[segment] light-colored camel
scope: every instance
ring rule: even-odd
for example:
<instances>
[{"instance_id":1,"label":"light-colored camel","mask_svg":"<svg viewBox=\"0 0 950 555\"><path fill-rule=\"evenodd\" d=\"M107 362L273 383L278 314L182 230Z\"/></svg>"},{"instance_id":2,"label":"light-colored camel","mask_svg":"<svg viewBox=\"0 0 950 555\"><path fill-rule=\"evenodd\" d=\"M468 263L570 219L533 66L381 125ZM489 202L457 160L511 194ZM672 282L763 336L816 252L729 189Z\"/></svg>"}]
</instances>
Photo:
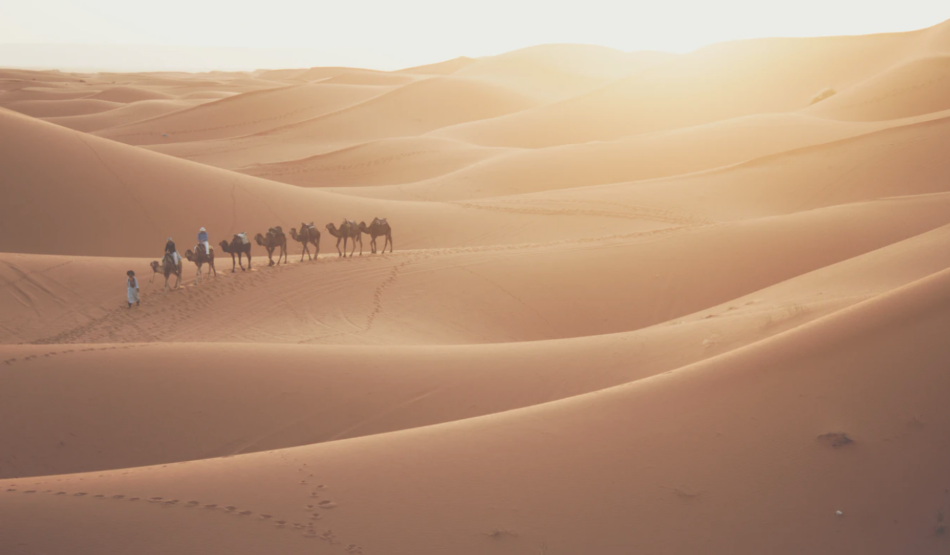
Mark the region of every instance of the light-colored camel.
<instances>
[{"instance_id":1,"label":"light-colored camel","mask_svg":"<svg viewBox=\"0 0 950 555\"><path fill-rule=\"evenodd\" d=\"M269 261L269 267L275 264L272 258L272 254L277 247L281 249L277 264L279 264L283 255L285 265L287 261L286 255L287 247L286 237L279 225L268 230L266 236L259 233L255 235L255 240L259 246L263 246L267 250Z\"/></svg>"},{"instance_id":2,"label":"light-colored camel","mask_svg":"<svg viewBox=\"0 0 950 555\"><path fill-rule=\"evenodd\" d=\"M391 228L386 219L374 218L373 222L367 227L364 221L359 223L359 228L362 232L371 236L371 252L375 254L377 250L376 239L380 236L385 236L386 238L382 252L385 253L387 244L392 252L392 245Z\"/></svg>"},{"instance_id":3,"label":"light-colored camel","mask_svg":"<svg viewBox=\"0 0 950 555\"><path fill-rule=\"evenodd\" d=\"M336 246L340 255L345 257L346 243L348 239L353 241L353 247L349 256L351 257L355 251L357 242L359 243L361 256L362 252L362 242L361 238L362 234L358 226L354 221L344 220L339 229L331 222L326 227L330 234L337 238ZM340 241L343 240L343 251L340 250Z\"/></svg>"},{"instance_id":4,"label":"light-colored camel","mask_svg":"<svg viewBox=\"0 0 950 555\"><path fill-rule=\"evenodd\" d=\"M290 235L292 239L303 244L303 249L301 258L301 262L305 253L310 260L319 256L321 233L315 227L313 223L309 224L301 223L301 231L298 235L296 228L291 228ZM308 243L315 245L315 253L311 259Z\"/></svg>"},{"instance_id":5,"label":"light-colored camel","mask_svg":"<svg viewBox=\"0 0 950 555\"><path fill-rule=\"evenodd\" d=\"M181 283L183 268L183 263L181 258L176 266L174 263L171 253L166 253L161 262L155 261L150 263L153 273L149 283L150 286L156 274L164 274L165 282L164 281L163 295L167 294L168 288L168 281L171 275L176 275L177 279L174 289L178 289Z\"/></svg>"},{"instance_id":6,"label":"light-colored camel","mask_svg":"<svg viewBox=\"0 0 950 555\"><path fill-rule=\"evenodd\" d=\"M203 243L196 246L195 253L190 248L185 252L185 257L196 264L197 268L195 284L200 283L203 279L201 273L202 265L207 264L209 267L208 274L209 279L213 271L216 278L216 271L214 265L214 252L212 248L210 253L205 253L204 245Z\"/></svg>"},{"instance_id":7,"label":"light-colored camel","mask_svg":"<svg viewBox=\"0 0 950 555\"><path fill-rule=\"evenodd\" d=\"M246 255L248 259L248 270L251 270L251 242L244 243L241 237L236 233L229 245L228 240L222 240L219 244L224 252L230 254L232 258L232 273L236 272L235 259L235 253L237 256L237 263L244 272L244 269L241 256Z\"/></svg>"}]
</instances>

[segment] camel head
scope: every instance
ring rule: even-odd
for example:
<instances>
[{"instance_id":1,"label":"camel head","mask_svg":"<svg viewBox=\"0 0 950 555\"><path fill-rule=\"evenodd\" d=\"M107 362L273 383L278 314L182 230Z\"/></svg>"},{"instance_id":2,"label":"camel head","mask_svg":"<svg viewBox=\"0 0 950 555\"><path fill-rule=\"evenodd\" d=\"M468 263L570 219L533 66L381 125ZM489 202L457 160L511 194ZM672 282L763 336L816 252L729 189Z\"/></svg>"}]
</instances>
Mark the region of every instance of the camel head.
<instances>
[{"instance_id":1,"label":"camel head","mask_svg":"<svg viewBox=\"0 0 950 555\"><path fill-rule=\"evenodd\" d=\"M154 273L161 273L161 271L162 265L157 261L151 261L150 265Z\"/></svg>"},{"instance_id":2,"label":"camel head","mask_svg":"<svg viewBox=\"0 0 950 555\"><path fill-rule=\"evenodd\" d=\"M291 228L290 231L290 235L293 240L298 241L299 241L298 235L296 229L297 228Z\"/></svg>"},{"instance_id":3,"label":"camel head","mask_svg":"<svg viewBox=\"0 0 950 555\"><path fill-rule=\"evenodd\" d=\"M264 246L264 238L262 234L261 233L257 233L254 238L256 242L259 246Z\"/></svg>"},{"instance_id":4,"label":"camel head","mask_svg":"<svg viewBox=\"0 0 950 555\"><path fill-rule=\"evenodd\" d=\"M335 235L337 231L335 224L331 222L326 225L326 228L330 233Z\"/></svg>"},{"instance_id":5,"label":"camel head","mask_svg":"<svg viewBox=\"0 0 950 555\"><path fill-rule=\"evenodd\" d=\"M190 261L194 261L194 257L193 253L191 249L187 249L189 250L186 250L185 255L186 259Z\"/></svg>"},{"instance_id":6,"label":"camel head","mask_svg":"<svg viewBox=\"0 0 950 555\"><path fill-rule=\"evenodd\" d=\"M224 252L228 252L229 248L229 244L226 240L222 240L219 244Z\"/></svg>"},{"instance_id":7,"label":"camel head","mask_svg":"<svg viewBox=\"0 0 950 555\"><path fill-rule=\"evenodd\" d=\"M368 233L369 231L365 223L365 221L361 221L358 225L359 229L363 232Z\"/></svg>"}]
</instances>

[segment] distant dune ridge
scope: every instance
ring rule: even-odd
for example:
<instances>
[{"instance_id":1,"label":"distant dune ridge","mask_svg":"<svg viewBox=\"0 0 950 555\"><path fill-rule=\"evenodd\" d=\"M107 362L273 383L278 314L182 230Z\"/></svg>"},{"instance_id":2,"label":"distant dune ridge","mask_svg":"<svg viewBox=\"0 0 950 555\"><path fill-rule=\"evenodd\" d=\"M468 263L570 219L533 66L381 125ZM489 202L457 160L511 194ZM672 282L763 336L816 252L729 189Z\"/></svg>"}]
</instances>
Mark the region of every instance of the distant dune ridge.
<instances>
[{"instance_id":1,"label":"distant dune ridge","mask_svg":"<svg viewBox=\"0 0 950 555\"><path fill-rule=\"evenodd\" d=\"M0 554L459 554L702 553L837 554L947 553L950 512L950 347L950 27L950 22L915 32L865 36L735 41L677 55L565 44L537 46L482 58L463 57L391 72L343 66L248 71L93 73L0 69L0 418ZM167 292L150 267L170 235L181 252L194 247L201 226L211 233L217 276L195 284L195 265L185 261L181 288ZM254 242L250 270L235 269L218 241L275 227L288 233L288 263L269 266L266 250ZM378 219L391 224L394 252L372 254L367 233L353 257L340 257L327 224ZM312 221L321 233L319 258L310 261L289 233ZM127 307L126 271L139 278L142 306Z\"/></svg>"}]
</instances>

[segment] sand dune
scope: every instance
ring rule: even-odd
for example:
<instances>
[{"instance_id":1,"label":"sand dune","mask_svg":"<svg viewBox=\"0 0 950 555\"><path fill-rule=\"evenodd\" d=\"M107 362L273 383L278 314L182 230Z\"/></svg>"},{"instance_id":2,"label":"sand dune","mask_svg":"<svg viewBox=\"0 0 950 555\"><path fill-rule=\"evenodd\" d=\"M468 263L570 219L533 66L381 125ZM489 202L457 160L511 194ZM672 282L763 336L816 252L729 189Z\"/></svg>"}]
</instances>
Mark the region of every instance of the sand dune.
<instances>
[{"instance_id":1,"label":"sand dune","mask_svg":"<svg viewBox=\"0 0 950 555\"><path fill-rule=\"evenodd\" d=\"M853 121L872 121L902 118L950 109L950 56L937 56L913 60L869 79L809 108L805 112L821 116Z\"/></svg>"},{"instance_id":2,"label":"sand dune","mask_svg":"<svg viewBox=\"0 0 950 555\"><path fill-rule=\"evenodd\" d=\"M184 112L103 133L104 137L130 144L143 145L207 140L245 135L260 132L336 111L381 94L387 90L373 87L319 84L294 86L250 92L230 97Z\"/></svg>"},{"instance_id":3,"label":"sand dune","mask_svg":"<svg viewBox=\"0 0 950 555\"><path fill-rule=\"evenodd\" d=\"M459 58L393 72L341 67L209 72L78 73L0 70L0 288L0 554L194 553L509 554L664 553L874 554L946 552L950 454L946 331L950 326L950 108L947 86L950 22L920 31L872 36L743 40L676 56L575 45L545 45L477 59ZM184 252L204 225L215 243L234 234L314 221L322 232L318 259L306 260L297 241L288 242L289 263L270 268L263 247L252 245L253 268L231 273L229 255L216 249L217 275L196 284L194 265L186 261L183 287L165 294L149 268L170 234ZM372 254L365 234L362 255L341 258L325 223L388 217L395 251ZM140 307L127 303L124 273L131 268L141 281ZM810 106L814 94L830 87L837 93Z\"/></svg>"},{"instance_id":4,"label":"sand dune","mask_svg":"<svg viewBox=\"0 0 950 555\"><path fill-rule=\"evenodd\" d=\"M238 169L243 173L285 183L310 187L339 187L385 185L416 182L456 171L492 157L507 153L507 149L478 147L456 141L426 137L407 137L374 141L332 152L303 159L280 163L256 165Z\"/></svg>"},{"instance_id":5,"label":"sand dune","mask_svg":"<svg viewBox=\"0 0 950 555\"><path fill-rule=\"evenodd\" d=\"M50 117L66 117L99 113L121 107L122 103L101 100L81 98L83 99L59 100L26 100L7 103L5 107L29 116L41 118Z\"/></svg>"},{"instance_id":6,"label":"sand dune","mask_svg":"<svg viewBox=\"0 0 950 555\"><path fill-rule=\"evenodd\" d=\"M224 168L238 168L252 164L283 162L333 151L378 139L417 135L465 121L479 120L519 111L537 104L536 100L509 89L477 80L452 77L435 77L402 86L366 101L332 113L253 135L226 140L153 146L156 151Z\"/></svg>"},{"instance_id":7,"label":"sand dune","mask_svg":"<svg viewBox=\"0 0 950 555\"><path fill-rule=\"evenodd\" d=\"M421 66L416 66L397 71L397 73L406 73L416 75L451 75L468 66L477 62L472 58L464 56L445 61Z\"/></svg>"},{"instance_id":8,"label":"sand dune","mask_svg":"<svg viewBox=\"0 0 950 555\"><path fill-rule=\"evenodd\" d=\"M49 122L72 129L89 133L151 119L187 109L201 103L201 100L177 100L146 100L133 102L119 108L93 114L47 118L43 118Z\"/></svg>"},{"instance_id":9,"label":"sand dune","mask_svg":"<svg viewBox=\"0 0 950 555\"><path fill-rule=\"evenodd\" d=\"M940 415L947 378L942 366L948 275L944 272L758 344L654 379L525 410L400 433L203 462L84 475L6 480L0 508L14 531L3 539L7 546L42 537L40 530L55 524L63 543L91 553L113 545L108 529L135 527L126 544L143 551L192 524L193 534L242 554L257 551L255 539L291 552L315 549L308 537L321 535L366 551L479 553L498 542L531 548L554 546L571 553L593 548L612 553L635 547L685 553L722 541L740 550L762 546L774 553L857 549L872 554L910 547L916 552L937 553L943 547L933 532L947 483L941 462L950 454L942 439L950 430ZM838 451L818 436L846 432L856 443ZM758 533L721 536L735 525L736 510ZM628 516L615 519L594 518L575 509L578 504ZM886 530L874 523L879 513L904 525ZM852 486L856 479L877 484L873 492ZM679 523L696 518L691 534L682 535ZM423 538L411 531L425 522L431 529ZM812 534L790 534L788 525L810 529ZM906 478L899 482L888 479L896 469ZM175 549L198 553L184 542ZM797 484L810 483L807 493Z\"/></svg>"},{"instance_id":10,"label":"sand dune","mask_svg":"<svg viewBox=\"0 0 950 555\"><path fill-rule=\"evenodd\" d=\"M408 84L418 79L414 76L381 72L357 71L348 71L321 81L321 83L336 84L363 85L386 86L396 86Z\"/></svg>"},{"instance_id":11,"label":"sand dune","mask_svg":"<svg viewBox=\"0 0 950 555\"><path fill-rule=\"evenodd\" d=\"M609 48L585 45L553 44L526 48L477 60L456 72L455 75L483 79L547 100L564 99L590 90L675 57L669 54L653 52L626 53Z\"/></svg>"},{"instance_id":12,"label":"sand dune","mask_svg":"<svg viewBox=\"0 0 950 555\"><path fill-rule=\"evenodd\" d=\"M7 174L6 187L21 202L0 204L0 252L111 256L156 256L167 235L178 238L184 251L200 226L213 230L215 241L241 231L262 232L276 224L287 230L303 221L330 222L350 218L371 221L374 216L385 216L400 224L401 248L506 244L645 231L669 225L650 217L605 221L581 213L564 219L559 229L551 231L535 225L547 219L543 214L531 217L445 204L375 201L282 184L156 154L146 150L79 133L10 112L0 111L0 139L11 146L0 151L0 163L18 170ZM39 220L48 221L45 234L23 234L19 231ZM113 222L108 226L88 226L95 221ZM56 164L50 163L50 152L56 152ZM498 236L485 234L493 228Z\"/></svg>"},{"instance_id":13,"label":"sand dune","mask_svg":"<svg viewBox=\"0 0 950 555\"><path fill-rule=\"evenodd\" d=\"M797 114L770 114L735 119L683 129L635 136L613 141L585 143L538 149L509 149L506 155L458 168L455 172L396 188L379 188L354 190L349 193L378 198L424 198L430 200L459 200L511 195L679 175L735 164L759 157L872 132L901 122L877 125L841 123Z\"/></svg>"},{"instance_id":14,"label":"sand dune","mask_svg":"<svg viewBox=\"0 0 950 555\"><path fill-rule=\"evenodd\" d=\"M832 86L842 90L934 47L925 31L901 34L811 39L758 39L711 46L673 59L586 94L505 117L461 125L439 131L438 135L488 146L539 147L616 138L628 135L694 125L753 114L791 111L806 107L811 97L822 89ZM703 102L695 101L698 94Z\"/></svg>"},{"instance_id":15,"label":"sand dune","mask_svg":"<svg viewBox=\"0 0 950 555\"><path fill-rule=\"evenodd\" d=\"M133 87L128 87L120 86L107 89L88 98L103 100L114 102L128 103L146 100L165 100L174 98L173 96L164 93Z\"/></svg>"}]
</instances>

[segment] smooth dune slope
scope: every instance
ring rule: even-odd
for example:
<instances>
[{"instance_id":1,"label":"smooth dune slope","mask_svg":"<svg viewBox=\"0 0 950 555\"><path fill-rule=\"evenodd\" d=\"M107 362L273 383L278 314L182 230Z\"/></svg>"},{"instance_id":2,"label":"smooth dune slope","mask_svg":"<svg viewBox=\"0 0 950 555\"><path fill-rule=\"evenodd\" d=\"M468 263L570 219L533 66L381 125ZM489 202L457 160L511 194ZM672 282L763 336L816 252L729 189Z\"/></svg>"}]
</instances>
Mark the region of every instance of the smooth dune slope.
<instances>
[{"instance_id":1,"label":"smooth dune slope","mask_svg":"<svg viewBox=\"0 0 950 555\"><path fill-rule=\"evenodd\" d=\"M809 108L804 112L820 116L851 121L874 121L894 119L941 111L950 109L950 54L915 59L877 75Z\"/></svg>"},{"instance_id":2,"label":"smooth dune slope","mask_svg":"<svg viewBox=\"0 0 950 555\"><path fill-rule=\"evenodd\" d=\"M224 168L238 168L254 163L282 162L320 154L378 139L419 135L435 129L466 121L479 120L522 110L537 104L536 100L510 89L478 80L454 77L434 77L405 85L345 109L249 136L224 140L152 146L157 151Z\"/></svg>"},{"instance_id":3,"label":"smooth dune slope","mask_svg":"<svg viewBox=\"0 0 950 555\"><path fill-rule=\"evenodd\" d=\"M658 210L674 208L714 221L741 219L800 212L817 208L892 197L950 192L950 163L943 154L950 132L950 119L941 118L893 128L848 139L767 156L730 167L684 176L630 183L626 183L466 202L470 206L484 205L488 209L541 213L571 208L575 211L592 210L616 210L618 206L651 206Z\"/></svg>"},{"instance_id":4,"label":"smooth dune slope","mask_svg":"<svg viewBox=\"0 0 950 555\"><path fill-rule=\"evenodd\" d=\"M356 190L350 193L381 198L424 198L428 200L460 200L512 195L672 176L727 166L763 156L868 133L882 128L887 124L843 123L795 114L771 114L739 118L694 127L635 136L611 141L584 143L537 149L509 149L507 154L462 167L451 173L395 188Z\"/></svg>"},{"instance_id":5,"label":"smooth dune slope","mask_svg":"<svg viewBox=\"0 0 950 555\"><path fill-rule=\"evenodd\" d=\"M431 137L405 137L379 140L303 159L279 163L254 165L238 169L243 173L285 183L309 187L359 187L411 183L458 171L487 159L507 153L508 149L479 147L456 141Z\"/></svg>"},{"instance_id":6,"label":"smooth dune slope","mask_svg":"<svg viewBox=\"0 0 950 555\"><path fill-rule=\"evenodd\" d=\"M122 107L123 103L102 100L82 98L63 100L24 100L7 103L5 107L29 116L40 118L53 117L75 116L98 113Z\"/></svg>"},{"instance_id":7,"label":"smooth dune slope","mask_svg":"<svg viewBox=\"0 0 950 555\"><path fill-rule=\"evenodd\" d=\"M552 44L530 47L479 59L456 72L455 75L482 79L500 84L547 101L559 100L583 93L675 57L670 54L655 52L643 52L627 53L605 47L573 44Z\"/></svg>"},{"instance_id":8,"label":"smooth dune slope","mask_svg":"<svg viewBox=\"0 0 950 555\"><path fill-rule=\"evenodd\" d=\"M371 87L320 84L316 85L300 85L245 93L216 101L190 111L100 133L103 137L133 145L158 144L208 140L246 135L305 120L320 115L333 112L381 94L387 90Z\"/></svg>"},{"instance_id":9,"label":"smooth dune slope","mask_svg":"<svg viewBox=\"0 0 950 555\"><path fill-rule=\"evenodd\" d=\"M217 346L121 345L20 346L0 348L9 369L7 392L26 391L34 394L3 399L0 410L10 412L0 422L14 423L45 390L42 384L51 381L62 384L62 396L48 403L47 417L26 430L14 425L1 432L8 449L0 460L3 477L79 472L163 463L287 447L382 433L520 408L634 381L738 348L940 271L950 263L950 228L945 227L800 276L728 303L686 317L678 326L660 325L631 332L558 341L435 348L408 347L360 349L342 347L230 345L222 352ZM71 267L55 266L56 257L40 257L26 263L50 268L18 286L22 295L41 282L50 289L85 261L70 260ZM127 414L121 422L85 419L83 411L93 397L103 412ZM278 412L257 400L264 391L282 398ZM23 268L25 255L7 256L6 262ZM90 264L83 273L101 272L106 280L110 273ZM193 411L193 405L214 405L215 412ZM121 269L121 261L106 261L112 274ZM368 397L362 390L363 383L377 384ZM221 373L228 375L230 388L220 388ZM137 376L131 380L124 368L135 366ZM320 358L320 367L311 370L308 360ZM265 375L256 370L264 363L273 369ZM597 373L580 372L584 367L597 367ZM73 434L66 446L57 443ZM50 319L46 307L37 312ZM393 366L406 369L394 374Z\"/></svg>"},{"instance_id":10,"label":"smooth dune slope","mask_svg":"<svg viewBox=\"0 0 950 555\"><path fill-rule=\"evenodd\" d=\"M201 100L177 100L145 100L133 102L121 107L99 113L73 116L42 118L49 122L82 132L89 133L151 119L187 109L207 101Z\"/></svg>"},{"instance_id":11,"label":"smooth dune slope","mask_svg":"<svg viewBox=\"0 0 950 555\"><path fill-rule=\"evenodd\" d=\"M735 551L767 550L772 553L891 552L940 553L945 547L936 529L949 486L942 462L950 455L942 391L950 384L943 368L950 274L943 272L771 339L657 378L530 409L398 433L210 461L91 474L4 481L0 508L12 531L1 540L7 549L28 542L50 553L96 553L115 544L118 527L125 546L147 554L172 544L179 553L200 553L207 540L236 553L258 553L264 542L285 552L331 551L334 543L354 551L400 553L482 553L486 550L558 549L568 552L626 553L632 549L692 553L712 545L726 545ZM854 444L837 449L820 437L828 433L848 433ZM39 531L55 526L56 537Z\"/></svg>"},{"instance_id":12,"label":"smooth dune slope","mask_svg":"<svg viewBox=\"0 0 950 555\"><path fill-rule=\"evenodd\" d=\"M585 94L531 110L488 121L473 122L437 131L438 135L483 145L528 147L532 148L615 138L635 134L694 125L752 114L793 111L806 107L814 94L830 86L844 89L909 58L942 47L927 30L900 34L799 39L758 39L714 45L673 59ZM947 23L937 29L943 31Z\"/></svg>"}]
</instances>

